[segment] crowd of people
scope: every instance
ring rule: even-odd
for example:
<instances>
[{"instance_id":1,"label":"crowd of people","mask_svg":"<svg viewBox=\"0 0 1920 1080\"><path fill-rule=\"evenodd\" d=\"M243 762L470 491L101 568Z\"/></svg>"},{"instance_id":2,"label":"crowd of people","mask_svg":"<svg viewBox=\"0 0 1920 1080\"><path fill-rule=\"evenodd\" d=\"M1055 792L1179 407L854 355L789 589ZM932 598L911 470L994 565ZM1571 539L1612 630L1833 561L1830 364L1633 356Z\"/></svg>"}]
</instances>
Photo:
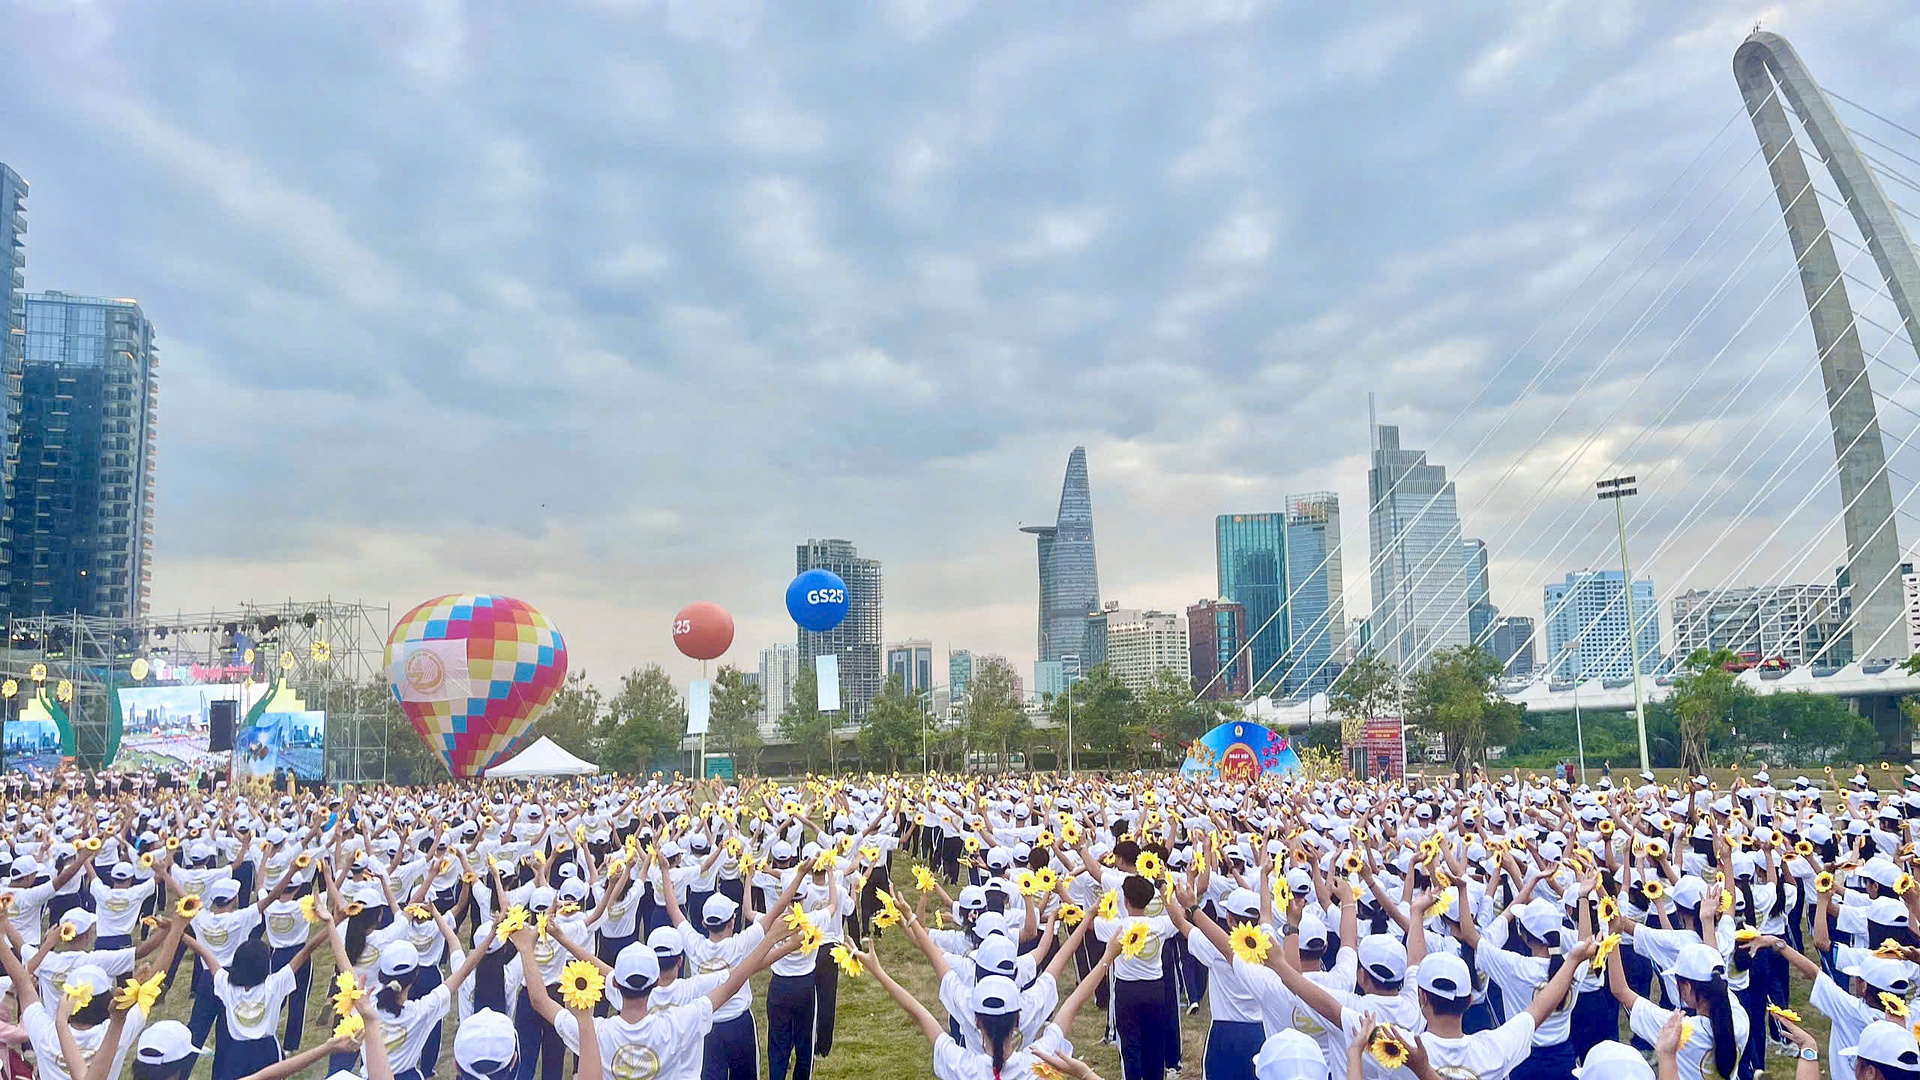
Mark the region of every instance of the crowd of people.
<instances>
[{"instance_id":1,"label":"crowd of people","mask_svg":"<svg viewBox=\"0 0 1920 1080\"><path fill-rule=\"evenodd\" d=\"M10 788L0 810L0 1032L12 1077L183 1080L206 1058L214 1080L305 1075L426 1080L444 1066L477 1080L600 1079L806 1080L833 1051L843 980L873 979L926 1039L940 1080L1098 1077L1083 1044L1116 1042L1119 1080L1187 1075L1228 1080L1559 1080L1747 1080L1755 1075L1920 1080L1920 1052L1908 1011L1920 972L1912 832L1920 818L1920 776L1861 770L1843 783L1754 773L1720 788L1704 777L1673 785L1472 774L1392 783L1268 776L1252 783L1161 775L904 776L739 782L651 777L278 792L66 773ZM1819 1046L1789 1004L1798 983L1831 1032ZM925 1075L926 1068L891 1061L883 1075Z\"/></svg>"}]
</instances>

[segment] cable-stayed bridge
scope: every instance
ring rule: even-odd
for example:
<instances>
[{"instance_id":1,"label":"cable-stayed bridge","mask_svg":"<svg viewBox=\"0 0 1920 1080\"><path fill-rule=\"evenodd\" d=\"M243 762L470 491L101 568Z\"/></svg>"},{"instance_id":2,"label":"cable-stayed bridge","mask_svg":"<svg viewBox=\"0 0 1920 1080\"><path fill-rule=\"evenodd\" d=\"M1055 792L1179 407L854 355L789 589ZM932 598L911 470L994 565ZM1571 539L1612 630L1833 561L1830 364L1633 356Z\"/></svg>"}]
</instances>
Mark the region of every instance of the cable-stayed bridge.
<instances>
[{"instance_id":1,"label":"cable-stayed bridge","mask_svg":"<svg viewBox=\"0 0 1920 1080\"><path fill-rule=\"evenodd\" d=\"M1336 659L1371 651L1412 672L1442 649L1489 642L1468 628L1472 562L1447 553L1467 522L1499 519L1498 529L1476 528L1501 573L1527 582L1518 595L1574 567L1652 567L1666 586L1648 610L1635 610L1630 578L1595 612L1549 608L1534 633L1556 624L1563 639L1605 643L1582 652L1578 671L1552 661L1532 683L1502 686L1508 698L1539 712L1625 708L1666 696L1675 657L1634 656L1634 645L1682 590L1722 593L1757 582L1834 582L1842 622L1791 670L1741 673L1759 694L1800 691L1848 697L1892 738L1900 696L1920 692L1920 681L1899 666L1910 652L1900 524L1920 521L1908 503L1920 489L1920 349L1920 265L1907 231L1920 195L1920 122L1906 125L1815 81L1789 43L1756 27L1733 56L1739 104L1688 165L1430 444L1472 446L1452 468L1461 496L1450 483L1388 532L1372 530L1369 571L1392 565L1399 589L1374 598L1371 619L1350 618L1344 640L1296 649L1253 678L1248 715L1280 725L1326 719L1325 697L1275 703L1264 691L1310 685ZM1637 476L1638 497L1595 511L1594 482ZM1713 633L1738 642L1759 627L1719 626ZM1262 624L1241 647L1242 664L1259 634L1289 630ZM1393 489L1370 491L1374 510L1394 498Z\"/></svg>"}]
</instances>

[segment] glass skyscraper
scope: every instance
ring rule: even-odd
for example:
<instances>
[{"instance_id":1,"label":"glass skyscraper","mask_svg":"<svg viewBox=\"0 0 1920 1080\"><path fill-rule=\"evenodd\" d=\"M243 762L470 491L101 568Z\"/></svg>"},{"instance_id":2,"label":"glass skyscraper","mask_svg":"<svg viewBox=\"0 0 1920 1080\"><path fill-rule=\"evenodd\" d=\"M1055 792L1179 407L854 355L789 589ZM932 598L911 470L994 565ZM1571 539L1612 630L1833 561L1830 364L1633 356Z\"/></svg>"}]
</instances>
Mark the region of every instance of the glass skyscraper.
<instances>
[{"instance_id":1,"label":"glass skyscraper","mask_svg":"<svg viewBox=\"0 0 1920 1080\"><path fill-rule=\"evenodd\" d=\"M1277 687L1288 672L1287 656L1293 627L1284 610L1288 595L1287 519L1284 513L1218 515L1216 521L1217 584L1220 598L1242 606L1245 613L1249 666L1249 683L1253 693L1266 693ZM1293 674L1306 675L1305 667Z\"/></svg>"},{"instance_id":2,"label":"glass skyscraper","mask_svg":"<svg viewBox=\"0 0 1920 1080\"><path fill-rule=\"evenodd\" d=\"M886 674L888 678L898 678L907 695L916 696L930 692L934 686L933 671L933 649L931 641L916 639L889 645L886 651Z\"/></svg>"},{"instance_id":3,"label":"glass skyscraper","mask_svg":"<svg viewBox=\"0 0 1920 1080\"><path fill-rule=\"evenodd\" d=\"M839 726L856 725L863 721L883 682L882 647L882 580L880 560L859 557L856 545L843 539L810 540L796 548L796 573L819 567L832 571L846 582L849 608L842 624L825 633L797 630L802 671L812 668L818 655L838 655L843 722Z\"/></svg>"},{"instance_id":4,"label":"glass skyscraper","mask_svg":"<svg viewBox=\"0 0 1920 1080\"><path fill-rule=\"evenodd\" d=\"M27 182L4 164L0 162L0 403L0 519L0 595L4 595L10 578L10 557L14 546L9 515L18 456L19 419L25 327L25 283L24 279Z\"/></svg>"},{"instance_id":5,"label":"glass skyscraper","mask_svg":"<svg viewBox=\"0 0 1920 1080\"><path fill-rule=\"evenodd\" d=\"M1245 611L1239 604L1208 599L1189 606L1186 613L1189 631L1190 675L1194 692L1202 698L1217 700L1242 697L1249 692L1248 658L1244 655L1244 646L1248 631Z\"/></svg>"},{"instance_id":6,"label":"glass skyscraper","mask_svg":"<svg viewBox=\"0 0 1920 1080\"><path fill-rule=\"evenodd\" d=\"M1548 675L1556 679L1627 678L1634 672L1627 635L1628 620L1620 571L1582 571L1567 574L1564 582L1546 584L1543 591ZM1658 611L1652 581L1638 578L1633 583L1633 602L1642 675L1655 671L1659 661Z\"/></svg>"},{"instance_id":7,"label":"glass skyscraper","mask_svg":"<svg viewBox=\"0 0 1920 1080\"><path fill-rule=\"evenodd\" d=\"M1420 667L1437 651L1470 643L1469 608L1477 588L1458 518L1456 491L1444 467L1428 464L1424 451L1402 450L1397 427L1381 425L1376 430L1369 480L1370 554L1373 610L1370 616L1372 650L1405 671Z\"/></svg>"},{"instance_id":8,"label":"glass skyscraper","mask_svg":"<svg viewBox=\"0 0 1920 1080\"><path fill-rule=\"evenodd\" d=\"M125 619L145 616L149 605L158 371L153 329L136 302L46 293L27 295L18 461L12 499L13 559L8 608L14 616L72 613Z\"/></svg>"},{"instance_id":9,"label":"glass skyscraper","mask_svg":"<svg viewBox=\"0 0 1920 1080\"><path fill-rule=\"evenodd\" d=\"M1071 451L1054 526L1027 526L1021 530L1037 537L1039 590L1038 635L1038 660L1060 662L1090 655L1087 645L1087 620L1100 606L1088 473L1084 446Z\"/></svg>"},{"instance_id":10,"label":"glass skyscraper","mask_svg":"<svg viewBox=\"0 0 1920 1080\"><path fill-rule=\"evenodd\" d=\"M1283 669L1289 671L1282 688L1289 696L1328 691L1338 672L1336 650L1344 650L1346 634L1339 506L1337 495L1328 491L1288 497L1286 549L1290 598L1287 602L1290 629L1289 654Z\"/></svg>"}]
</instances>

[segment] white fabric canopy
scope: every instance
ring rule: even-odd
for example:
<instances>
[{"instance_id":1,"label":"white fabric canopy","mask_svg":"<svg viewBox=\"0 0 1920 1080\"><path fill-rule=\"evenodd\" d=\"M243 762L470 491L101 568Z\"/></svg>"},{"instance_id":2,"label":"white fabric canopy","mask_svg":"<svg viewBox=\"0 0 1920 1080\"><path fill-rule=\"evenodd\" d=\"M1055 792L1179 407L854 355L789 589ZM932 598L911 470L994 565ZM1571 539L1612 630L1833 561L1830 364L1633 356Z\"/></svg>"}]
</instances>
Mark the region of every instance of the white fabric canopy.
<instances>
[{"instance_id":1,"label":"white fabric canopy","mask_svg":"<svg viewBox=\"0 0 1920 1080\"><path fill-rule=\"evenodd\" d=\"M573 776L599 773L598 766L575 756L544 736L513 758L484 772L489 777Z\"/></svg>"}]
</instances>

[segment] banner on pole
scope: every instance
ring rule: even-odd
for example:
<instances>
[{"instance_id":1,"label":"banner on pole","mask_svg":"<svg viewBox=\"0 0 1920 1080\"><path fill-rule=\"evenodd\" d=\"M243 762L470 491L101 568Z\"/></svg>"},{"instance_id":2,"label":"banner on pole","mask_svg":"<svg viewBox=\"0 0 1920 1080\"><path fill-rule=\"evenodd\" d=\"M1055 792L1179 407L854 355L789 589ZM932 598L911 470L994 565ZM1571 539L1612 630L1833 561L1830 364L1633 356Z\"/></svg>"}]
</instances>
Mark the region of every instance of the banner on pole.
<instances>
[{"instance_id":1,"label":"banner on pole","mask_svg":"<svg viewBox=\"0 0 1920 1080\"><path fill-rule=\"evenodd\" d=\"M709 732L711 707L711 683L703 678L690 681L687 698L688 722L686 731L687 735L703 735Z\"/></svg>"},{"instance_id":2,"label":"banner on pole","mask_svg":"<svg viewBox=\"0 0 1920 1080\"><path fill-rule=\"evenodd\" d=\"M816 656L817 700L818 709L823 712L837 712L841 709L838 655L826 654Z\"/></svg>"}]
</instances>

